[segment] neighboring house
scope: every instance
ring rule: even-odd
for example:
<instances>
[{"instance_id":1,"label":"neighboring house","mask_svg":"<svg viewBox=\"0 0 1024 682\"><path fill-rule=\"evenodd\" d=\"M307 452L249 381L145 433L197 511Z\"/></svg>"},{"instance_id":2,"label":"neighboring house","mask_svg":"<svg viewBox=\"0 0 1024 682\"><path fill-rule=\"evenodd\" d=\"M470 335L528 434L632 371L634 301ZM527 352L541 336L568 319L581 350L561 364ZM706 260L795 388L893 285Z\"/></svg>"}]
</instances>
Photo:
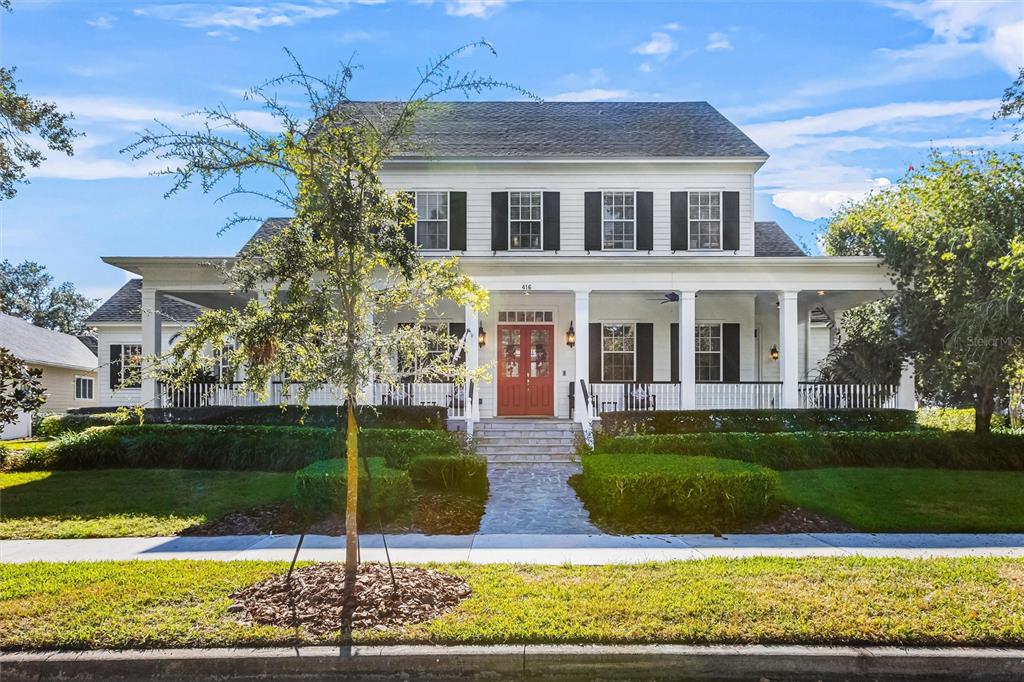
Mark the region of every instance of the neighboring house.
<instances>
[{"instance_id":1,"label":"neighboring house","mask_svg":"<svg viewBox=\"0 0 1024 682\"><path fill-rule=\"evenodd\" d=\"M98 363L96 355L76 336L38 327L17 317L0 314L0 347L6 348L30 366L42 370L42 383L46 392L46 402L42 408L43 412L63 412L76 407L87 407L96 405L96 375ZM20 437L28 434L5 430L5 437Z\"/></svg>"},{"instance_id":2,"label":"neighboring house","mask_svg":"<svg viewBox=\"0 0 1024 682\"><path fill-rule=\"evenodd\" d=\"M769 155L707 103L599 103L453 102L417 122L413 148L424 150L389 160L381 174L389 189L413 191L419 220L409 234L427 257L458 255L463 269L492 294L486 315L450 307L437 311L436 321L467 340L467 363L491 365L491 381L475 388L469 411L462 400L466 388L441 384L368 387L365 399L377 403L448 405L452 417L551 416L589 421L607 410L647 409L912 406L910 372L898 387L840 386L814 383L816 367L837 337L833 324L843 310L891 293L891 283L876 259L867 257L808 257L776 223L754 221L755 176ZM123 366L137 352L147 356L167 348L176 330L200 307L238 306L248 299L232 295L210 258L108 257L103 260L142 277L128 284L89 319L98 332L101 364L112 352ZM103 404L251 401L255 398L212 389L199 397L166 395L152 380L119 390L115 363L98 393ZM256 241L279 230L285 219L269 219L251 238ZM274 384L271 399L276 401L284 387Z\"/></svg>"}]
</instances>

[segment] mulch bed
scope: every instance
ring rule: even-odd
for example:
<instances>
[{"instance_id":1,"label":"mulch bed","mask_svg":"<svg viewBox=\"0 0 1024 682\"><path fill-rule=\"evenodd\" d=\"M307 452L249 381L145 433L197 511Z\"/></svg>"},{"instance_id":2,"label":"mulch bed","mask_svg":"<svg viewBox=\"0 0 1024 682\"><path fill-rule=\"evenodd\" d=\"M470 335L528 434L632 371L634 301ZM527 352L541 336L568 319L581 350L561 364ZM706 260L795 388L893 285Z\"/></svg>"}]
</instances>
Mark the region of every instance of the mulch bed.
<instances>
[{"instance_id":1,"label":"mulch bed","mask_svg":"<svg viewBox=\"0 0 1024 682\"><path fill-rule=\"evenodd\" d=\"M301 517L289 501L251 507L184 529L179 535L200 536L279 534L298 534L306 531L311 534L330 535L344 535L346 526L342 515L332 515L314 522L307 530ZM454 535L471 534L478 532L486 501L484 498L444 492L417 491L412 512L402 517L384 522L384 532L392 533L450 534ZM361 523L363 532L378 532L380 528L371 514L371 520Z\"/></svg>"},{"instance_id":2,"label":"mulch bed","mask_svg":"<svg viewBox=\"0 0 1024 682\"><path fill-rule=\"evenodd\" d=\"M245 615L243 619L255 623L304 630L315 637L350 628L367 628L382 629L425 622L448 613L471 594L471 588L460 578L434 570L408 566L394 566L395 584L385 564L367 563L360 565L354 591L354 606L348 614L346 607L344 565L340 563L319 563L293 571L289 585L288 574L277 575L234 593L235 605L232 610Z\"/></svg>"},{"instance_id":3,"label":"mulch bed","mask_svg":"<svg viewBox=\"0 0 1024 682\"><path fill-rule=\"evenodd\" d=\"M757 534L800 533L835 533L856 532L855 528L844 521L832 518L798 507L783 507L777 516L772 519L758 523L741 531L743 532Z\"/></svg>"}]
</instances>

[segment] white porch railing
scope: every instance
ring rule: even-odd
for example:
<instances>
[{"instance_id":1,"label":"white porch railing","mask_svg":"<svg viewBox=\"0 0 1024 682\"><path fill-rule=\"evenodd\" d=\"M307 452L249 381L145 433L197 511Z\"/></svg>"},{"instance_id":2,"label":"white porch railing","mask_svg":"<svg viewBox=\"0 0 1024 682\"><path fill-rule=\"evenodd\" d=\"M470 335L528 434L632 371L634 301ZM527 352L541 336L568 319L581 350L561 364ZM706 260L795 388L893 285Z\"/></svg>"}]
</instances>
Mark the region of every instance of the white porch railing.
<instances>
[{"instance_id":1,"label":"white porch railing","mask_svg":"<svg viewBox=\"0 0 1024 682\"><path fill-rule=\"evenodd\" d=\"M594 418L599 418L602 413L607 412L637 410L651 411L656 410L679 410L681 403L680 383L594 383L589 385L591 396L591 413Z\"/></svg>"},{"instance_id":2,"label":"white porch railing","mask_svg":"<svg viewBox=\"0 0 1024 682\"><path fill-rule=\"evenodd\" d=\"M801 382L799 388L800 408L836 409L897 409L899 405L899 384L840 384Z\"/></svg>"},{"instance_id":3,"label":"white porch railing","mask_svg":"<svg viewBox=\"0 0 1024 682\"><path fill-rule=\"evenodd\" d=\"M776 409L782 406L782 382L751 382L721 383L696 383L696 404L698 409Z\"/></svg>"},{"instance_id":4,"label":"white porch railing","mask_svg":"<svg viewBox=\"0 0 1024 682\"><path fill-rule=\"evenodd\" d=\"M265 405L297 404L301 390L300 384L273 382L267 399L261 402L256 392L240 390L241 384L192 383L181 389L173 389L165 384L160 387L160 407L254 406ZM464 419L466 415L466 402L462 384L448 383L406 383L391 385L375 383L372 390L371 405L437 406L447 408L449 419ZM307 405L335 405L339 403L340 392L325 384L312 388L307 397Z\"/></svg>"}]
</instances>

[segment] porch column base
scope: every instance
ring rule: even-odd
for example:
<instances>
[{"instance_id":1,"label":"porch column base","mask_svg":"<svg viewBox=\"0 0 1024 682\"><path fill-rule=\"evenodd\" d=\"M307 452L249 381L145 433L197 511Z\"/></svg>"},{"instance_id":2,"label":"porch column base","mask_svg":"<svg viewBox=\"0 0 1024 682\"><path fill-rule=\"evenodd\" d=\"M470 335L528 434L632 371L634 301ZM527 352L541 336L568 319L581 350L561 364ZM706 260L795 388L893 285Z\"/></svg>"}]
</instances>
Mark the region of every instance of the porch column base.
<instances>
[{"instance_id":1,"label":"porch column base","mask_svg":"<svg viewBox=\"0 0 1024 682\"><path fill-rule=\"evenodd\" d=\"M785 291L779 293L780 370L782 382L782 407L788 409L800 408L799 385L799 337L798 314L798 291Z\"/></svg>"},{"instance_id":2,"label":"porch column base","mask_svg":"<svg viewBox=\"0 0 1024 682\"><path fill-rule=\"evenodd\" d=\"M915 368L913 360L908 360L903 364L898 391L898 408L906 410L916 410L917 406L915 380Z\"/></svg>"},{"instance_id":3,"label":"porch column base","mask_svg":"<svg viewBox=\"0 0 1024 682\"><path fill-rule=\"evenodd\" d=\"M590 409L585 402L582 387L584 381L587 385L589 393L589 368L590 364L589 353L590 346L589 331L589 290L576 290L575 295L575 333L576 331L574 390L575 401L574 420L581 423L589 423Z\"/></svg>"},{"instance_id":4,"label":"porch column base","mask_svg":"<svg viewBox=\"0 0 1024 682\"><path fill-rule=\"evenodd\" d=\"M695 355L696 291L679 291L679 369L680 391L680 410L692 410L697 409Z\"/></svg>"},{"instance_id":5,"label":"porch column base","mask_svg":"<svg viewBox=\"0 0 1024 682\"><path fill-rule=\"evenodd\" d=\"M475 373L479 366L479 353L478 330L480 326L479 312L470 305L466 305L464 318L466 333L464 334L466 367L469 374ZM463 389L465 419L469 422L478 420L479 386L474 385L471 395L471 385L476 380L469 378L465 383Z\"/></svg>"},{"instance_id":6,"label":"porch column base","mask_svg":"<svg viewBox=\"0 0 1024 682\"><path fill-rule=\"evenodd\" d=\"M153 372L155 360L161 352L161 316L159 310L159 293L157 289L143 285L141 292L142 348L141 385L141 394L143 407L160 407L159 385Z\"/></svg>"}]
</instances>

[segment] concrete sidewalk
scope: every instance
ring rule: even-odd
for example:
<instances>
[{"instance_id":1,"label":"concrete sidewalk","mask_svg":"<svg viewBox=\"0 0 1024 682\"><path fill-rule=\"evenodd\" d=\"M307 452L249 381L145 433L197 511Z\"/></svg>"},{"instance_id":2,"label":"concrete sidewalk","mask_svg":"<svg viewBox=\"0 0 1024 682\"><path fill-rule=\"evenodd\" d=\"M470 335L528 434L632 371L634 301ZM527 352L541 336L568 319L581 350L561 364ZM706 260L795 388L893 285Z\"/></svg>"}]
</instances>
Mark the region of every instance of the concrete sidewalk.
<instances>
[{"instance_id":1,"label":"concrete sidewalk","mask_svg":"<svg viewBox=\"0 0 1024 682\"><path fill-rule=\"evenodd\" d=\"M563 564L595 565L612 563L625 564L652 561L690 560L717 557L779 556L783 557L852 556L919 558L975 556L1024 558L1024 534L849 534L729 535L637 535L633 536L583 535L482 534L459 536L394 535L385 537L393 561L413 563L439 562ZM294 535L252 536L171 537L50 540L0 540L0 563L53 562L147 559L256 560L291 560L299 536ZM344 537L307 535L299 558L305 560L343 560ZM362 559L372 561L385 560L383 543L380 535L361 536Z\"/></svg>"}]
</instances>

